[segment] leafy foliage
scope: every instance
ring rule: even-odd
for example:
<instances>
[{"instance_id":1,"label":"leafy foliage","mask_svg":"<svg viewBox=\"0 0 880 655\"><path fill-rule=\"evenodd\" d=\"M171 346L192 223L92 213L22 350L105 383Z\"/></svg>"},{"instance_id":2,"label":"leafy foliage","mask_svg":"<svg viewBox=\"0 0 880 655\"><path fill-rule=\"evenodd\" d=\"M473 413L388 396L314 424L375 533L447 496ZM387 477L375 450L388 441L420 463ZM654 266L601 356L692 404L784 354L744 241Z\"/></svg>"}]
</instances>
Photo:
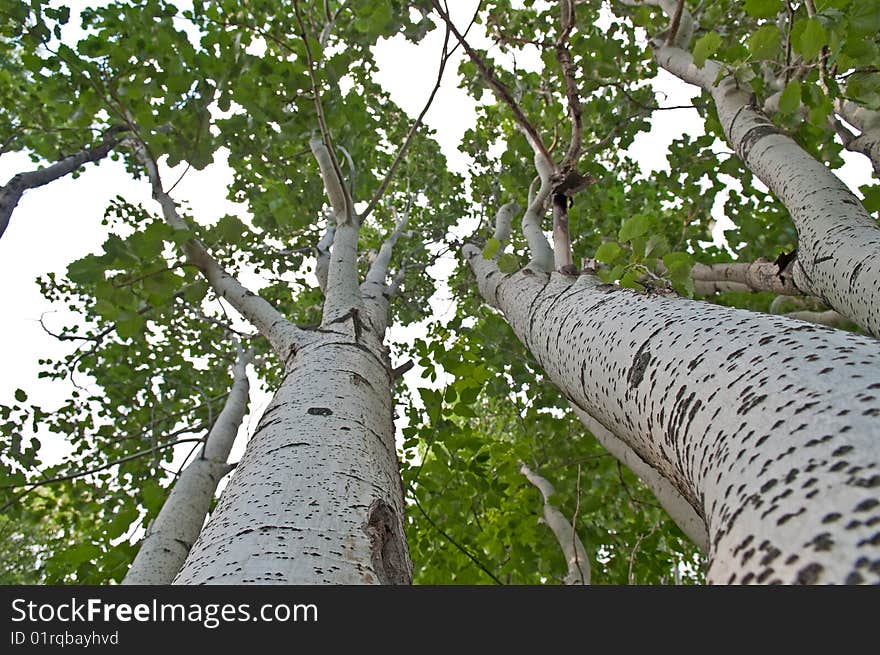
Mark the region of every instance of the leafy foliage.
<instances>
[{"instance_id":1,"label":"leafy foliage","mask_svg":"<svg viewBox=\"0 0 880 655\"><path fill-rule=\"evenodd\" d=\"M400 34L417 43L435 26L430 2L313 0L297 2L304 31L289 3L196 0L186 11L165 0L120 0L75 14L38 0L9 0L0 14L0 152L21 151L44 163L94 144L114 125L138 136L161 164L203 169L225 156L233 173L226 194L246 211L207 225L196 206L184 210L191 231L175 232L149 210L119 196L102 219L109 235L99 251L71 263L65 276L46 275L40 282L44 296L76 315L57 335L76 346L66 359L42 362L44 376L71 391L61 407L41 407L18 389L11 405L0 407L0 531L6 582L101 583L121 580L136 550L136 540L161 507L180 462L208 430L229 389L233 334L261 356L257 375L268 390L279 384L282 370L265 343L242 328L179 252L184 241L196 236L230 272L259 278L261 295L297 324L315 325L323 299L313 283L314 249L326 226L325 192L307 144L319 125L305 44L316 61L316 88L344 175L360 210L370 201L390 167L413 122L374 79L376 42ZM397 246L393 267L403 272L402 292L392 305L393 321L419 334L414 343L395 343L394 356L416 361L422 376L416 388L399 388L404 482L410 506L408 537L419 583L557 583L566 572L562 552L540 518L542 500L519 472L520 460L554 482L558 507L576 521L598 584L701 582L702 558L639 482L601 449L498 315L482 305L464 268L441 284L426 270L460 245L455 235L510 200L525 208L535 171L533 153L506 104L492 101L478 66L465 58L459 69L460 84L478 102L476 126L465 133L460 148L472 161L467 181L448 171L430 129L420 127L376 209L360 228L361 274L402 212L410 210L409 229ZM674 139L666 154L667 168L646 175L626 151L643 145L653 114L671 109L647 82L658 73L645 37L662 35L668 20L656 7L581 0L569 40L586 147L578 169L596 180L568 209L575 263L595 270L604 281L648 292L695 294L690 269L696 264L773 258L796 249L796 234L785 208L731 155L718 147L725 137L706 93L693 102L706 133ZM805 2L722 0L684 5L701 13L690 47L697 67L712 58L754 92L756 104L779 100L772 119L831 169L842 165L842 147L829 120L836 103L847 100L866 110L880 110L879 0L816 0L814 13ZM563 70L554 52L559 20L557 4L484 0L476 19L491 46L478 50L546 141L565 145L571 137ZM506 249L484 229L476 234L504 274L530 260L518 229ZM766 294L720 294L710 301L769 312L774 299ZM457 297L452 319L429 318L430 300L447 284ZM40 442L62 435L71 450L64 462L43 462ZM143 175L131 149L122 144L113 154L135 178ZM861 188L868 211L880 212L880 193L875 183ZM732 222L721 246L713 245L719 212Z\"/></svg>"}]
</instances>

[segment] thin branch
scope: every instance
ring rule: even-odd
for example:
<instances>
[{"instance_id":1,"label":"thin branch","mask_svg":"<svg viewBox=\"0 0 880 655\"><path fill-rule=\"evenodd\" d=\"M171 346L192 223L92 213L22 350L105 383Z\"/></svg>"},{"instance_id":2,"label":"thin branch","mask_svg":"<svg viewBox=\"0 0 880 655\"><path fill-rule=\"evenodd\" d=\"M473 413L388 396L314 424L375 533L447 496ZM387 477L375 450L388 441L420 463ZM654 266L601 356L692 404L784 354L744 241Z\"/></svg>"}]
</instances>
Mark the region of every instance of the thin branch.
<instances>
[{"instance_id":1,"label":"thin branch","mask_svg":"<svg viewBox=\"0 0 880 655\"><path fill-rule=\"evenodd\" d=\"M498 79L493 70L467 42L464 37L456 28L447 12L442 9L438 0L431 0L433 7L446 23L452 33L481 73L484 79L495 92L496 96L510 108L517 124L531 144L549 163L553 161L549 152L543 142L535 127L531 124L507 87Z\"/></svg>"},{"instance_id":2,"label":"thin branch","mask_svg":"<svg viewBox=\"0 0 880 655\"><path fill-rule=\"evenodd\" d=\"M447 22L445 31L442 51L436 81L427 101L416 120L412 125L403 143L399 149L393 161L386 174L364 211L359 217L362 223L373 211L384 194L398 166L402 160L425 116L429 110L440 87L446 66L451 53L448 48L449 42L450 28Z\"/></svg>"},{"instance_id":3,"label":"thin branch","mask_svg":"<svg viewBox=\"0 0 880 655\"><path fill-rule=\"evenodd\" d=\"M678 2L673 15L665 43L670 46L674 44L680 25L685 3L685 0L678 0Z\"/></svg>"},{"instance_id":4,"label":"thin branch","mask_svg":"<svg viewBox=\"0 0 880 655\"><path fill-rule=\"evenodd\" d=\"M414 493L412 497L417 508L423 516L433 528L451 544L469 559L482 571L488 576L498 585L505 584L497 577L467 549L450 536L432 520L422 507Z\"/></svg>"},{"instance_id":5,"label":"thin branch","mask_svg":"<svg viewBox=\"0 0 880 655\"><path fill-rule=\"evenodd\" d=\"M334 150L333 144L325 116L321 99L320 88L315 70L314 60L300 12L298 0L294 0L293 4L295 17L299 28L299 35L304 45L309 76L313 94L313 98L323 142L326 147L331 164L340 186L344 189L343 178ZM346 216L353 216L353 202L347 191L344 195L345 211Z\"/></svg>"},{"instance_id":6,"label":"thin branch","mask_svg":"<svg viewBox=\"0 0 880 655\"><path fill-rule=\"evenodd\" d=\"M166 448L175 446L182 443L193 442L202 442L203 438L186 438L153 447L143 450L91 469L57 477L19 485L27 487L24 491L15 496L0 507L0 512L4 511L35 489L44 486L51 484L83 477L144 456L149 455ZM16 486L7 485L0 488L16 488Z\"/></svg>"}]
</instances>

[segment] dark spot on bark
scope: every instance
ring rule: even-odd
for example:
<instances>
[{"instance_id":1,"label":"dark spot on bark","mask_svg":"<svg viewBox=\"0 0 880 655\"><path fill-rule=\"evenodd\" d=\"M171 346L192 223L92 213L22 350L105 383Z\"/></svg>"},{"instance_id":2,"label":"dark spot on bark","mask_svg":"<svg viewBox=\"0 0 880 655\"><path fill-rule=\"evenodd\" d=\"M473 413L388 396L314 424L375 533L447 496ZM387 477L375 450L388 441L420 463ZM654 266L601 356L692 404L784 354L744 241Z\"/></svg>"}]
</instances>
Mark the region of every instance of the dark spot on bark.
<instances>
[{"instance_id":1,"label":"dark spot on bark","mask_svg":"<svg viewBox=\"0 0 880 655\"><path fill-rule=\"evenodd\" d=\"M744 136L740 139L739 148L740 155L743 160L747 161L751 150L758 141L767 136L781 133L774 125L767 123L763 123L755 126L748 130Z\"/></svg>"},{"instance_id":2,"label":"dark spot on bark","mask_svg":"<svg viewBox=\"0 0 880 655\"><path fill-rule=\"evenodd\" d=\"M817 563L812 563L801 569L798 573L796 580L797 584L806 585L816 584L820 577L824 567Z\"/></svg>"},{"instance_id":3,"label":"dark spot on bark","mask_svg":"<svg viewBox=\"0 0 880 655\"><path fill-rule=\"evenodd\" d=\"M328 408L316 407L312 407L307 410L307 413L311 415L316 415L325 416L332 415L333 411Z\"/></svg>"},{"instance_id":4,"label":"dark spot on bark","mask_svg":"<svg viewBox=\"0 0 880 655\"><path fill-rule=\"evenodd\" d=\"M819 552L830 551L834 545L834 541L831 537L830 533L823 533L816 536L812 541L807 543L806 546L813 546L814 550Z\"/></svg>"},{"instance_id":5,"label":"dark spot on bark","mask_svg":"<svg viewBox=\"0 0 880 655\"><path fill-rule=\"evenodd\" d=\"M630 388L635 388L639 385L643 378L648 365L650 363L651 355L649 351L645 351L636 354L632 365L629 371L627 378Z\"/></svg>"},{"instance_id":6,"label":"dark spot on bark","mask_svg":"<svg viewBox=\"0 0 880 655\"><path fill-rule=\"evenodd\" d=\"M853 571L855 572L850 573L845 580L845 584L850 585L854 585L861 584L864 580L863 576L857 572Z\"/></svg>"},{"instance_id":7,"label":"dark spot on bark","mask_svg":"<svg viewBox=\"0 0 880 655\"><path fill-rule=\"evenodd\" d=\"M840 519L842 515L836 512L833 512L828 514L822 519L822 523L825 524L834 522Z\"/></svg>"},{"instance_id":8,"label":"dark spot on bark","mask_svg":"<svg viewBox=\"0 0 880 655\"><path fill-rule=\"evenodd\" d=\"M880 504L880 501L873 499L866 499L857 505L854 509L855 512L863 512L868 511L879 504Z\"/></svg>"}]
</instances>

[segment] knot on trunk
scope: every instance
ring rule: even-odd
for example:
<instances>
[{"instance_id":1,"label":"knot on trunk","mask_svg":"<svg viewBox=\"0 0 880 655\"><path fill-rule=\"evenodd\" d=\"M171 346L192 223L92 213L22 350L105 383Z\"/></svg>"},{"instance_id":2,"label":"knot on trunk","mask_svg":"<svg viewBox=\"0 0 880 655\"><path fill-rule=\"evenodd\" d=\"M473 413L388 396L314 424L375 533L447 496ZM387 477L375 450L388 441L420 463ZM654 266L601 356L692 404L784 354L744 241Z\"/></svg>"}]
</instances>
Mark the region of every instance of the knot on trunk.
<instances>
[{"instance_id":1,"label":"knot on trunk","mask_svg":"<svg viewBox=\"0 0 880 655\"><path fill-rule=\"evenodd\" d=\"M363 527L370 541L372 564L380 583L384 585L411 585L411 572L406 543L401 524L393 508L382 499L375 499L368 508L367 519Z\"/></svg>"}]
</instances>

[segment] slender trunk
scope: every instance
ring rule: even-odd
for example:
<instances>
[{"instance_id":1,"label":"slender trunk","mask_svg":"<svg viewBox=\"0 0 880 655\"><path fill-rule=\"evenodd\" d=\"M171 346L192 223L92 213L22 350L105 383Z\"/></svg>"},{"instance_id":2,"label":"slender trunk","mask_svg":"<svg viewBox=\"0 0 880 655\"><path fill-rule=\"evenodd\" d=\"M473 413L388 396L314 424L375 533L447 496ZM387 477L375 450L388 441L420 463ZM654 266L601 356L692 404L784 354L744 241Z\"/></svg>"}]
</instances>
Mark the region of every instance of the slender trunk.
<instances>
[{"instance_id":1,"label":"slender trunk","mask_svg":"<svg viewBox=\"0 0 880 655\"><path fill-rule=\"evenodd\" d=\"M748 168L772 190L789 211L798 233L798 254L792 268L794 284L805 293L822 298L827 304L876 336L880 336L880 229L855 196L833 173L777 128L754 105L748 92L738 86L735 78L722 76L719 82L720 63L709 60L702 69L696 67L690 54L679 48L664 46L656 49L655 56L660 66L681 79L704 89L712 95L722 127L729 141Z\"/></svg>"},{"instance_id":2,"label":"slender trunk","mask_svg":"<svg viewBox=\"0 0 880 655\"><path fill-rule=\"evenodd\" d=\"M554 194L552 199L553 215L553 245L555 270L568 274L576 273L573 261L569 229L568 210L568 197L563 194Z\"/></svg>"},{"instance_id":3,"label":"slender trunk","mask_svg":"<svg viewBox=\"0 0 880 655\"><path fill-rule=\"evenodd\" d=\"M101 160L113 149L119 140L117 136L122 128L111 128L106 134L102 142L91 148L85 148L74 154L66 157L44 168L32 171L20 173L12 177L6 185L0 188L0 239L5 232L12 214L25 191L46 185L71 173L87 163Z\"/></svg>"},{"instance_id":4,"label":"slender trunk","mask_svg":"<svg viewBox=\"0 0 880 655\"><path fill-rule=\"evenodd\" d=\"M544 521L555 536L566 559L567 567L567 573L563 581L567 585L589 585L591 580L591 573L588 555L572 524L558 508L550 502L550 498L555 494L555 489L545 478L535 473L526 464L521 464L521 472L533 486L539 490L543 499L543 515Z\"/></svg>"},{"instance_id":5,"label":"slender trunk","mask_svg":"<svg viewBox=\"0 0 880 655\"><path fill-rule=\"evenodd\" d=\"M676 298L647 296L600 282L595 276L534 275L523 271L506 277L472 245L464 249L485 299L501 310L513 329L567 398L613 433L675 487L705 518L710 540L708 581L718 583L855 583L880 581L880 539L877 491L880 486L880 355L876 340L797 321Z\"/></svg>"},{"instance_id":6,"label":"slender trunk","mask_svg":"<svg viewBox=\"0 0 880 655\"><path fill-rule=\"evenodd\" d=\"M227 460L247 408L249 387L246 371L246 361L242 358L235 366L233 384L224 406L209 433L201 454L184 469L155 520L148 529L137 555L124 579L122 584L153 585L166 585L171 583L183 564L205 521L218 483L232 469Z\"/></svg>"},{"instance_id":7,"label":"slender trunk","mask_svg":"<svg viewBox=\"0 0 880 655\"><path fill-rule=\"evenodd\" d=\"M852 126L859 130L860 134L844 145L850 150L862 153L870 159L874 170L875 176L880 177L880 112L868 109L848 100L836 99L835 104L835 112Z\"/></svg>"},{"instance_id":8,"label":"slender trunk","mask_svg":"<svg viewBox=\"0 0 880 655\"><path fill-rule=\"evenodd\" d=\"M411 567L403 531L403 497L395 448L390 369L384 347L371 335L355 327L353 334L320 330L288 363L285 376L263 416L229 484L174 583L181 584L323 584L410 583Z\"/></svg>"}]
</instances>

